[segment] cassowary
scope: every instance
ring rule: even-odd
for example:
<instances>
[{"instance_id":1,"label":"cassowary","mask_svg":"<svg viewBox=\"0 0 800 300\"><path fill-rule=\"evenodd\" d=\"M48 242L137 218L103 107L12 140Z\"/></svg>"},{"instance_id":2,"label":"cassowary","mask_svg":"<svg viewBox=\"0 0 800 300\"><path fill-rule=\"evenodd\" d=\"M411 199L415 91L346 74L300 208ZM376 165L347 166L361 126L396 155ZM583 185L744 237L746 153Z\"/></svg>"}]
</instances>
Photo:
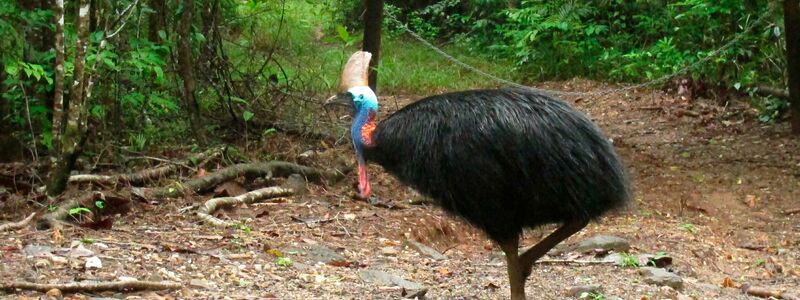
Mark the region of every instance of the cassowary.
<instances>
[{"instance_id":1,"label":"cassowary","mask_svg":"<svg viewBox=\"0 0 800 300\"><path fill-rule=\"evenodd\" d=\"M589 221L614 208L623 206L630 198L629 182L625 171L612 146L586 116L564 102L542 94L520 89L492 89L455 92L428 97L405 107L376 124L378 105L376 94L367 85L367 70L371 54L360 50L350 58L344 68L341 80L342 93L330 98L325 104L343 104L349 106L354 114L351 130L358 166L358 192L364 199L371 193L365 164L369 161L377 163L404 183L427 195L446 211L461 217L487 234L490 239L497 242L506 255L512 300L525 299L524 285L534 262L559 243L585 227ZM557 230L526 251L518 253L519 237L523 229L550 223L563 224Z\"/></svg>"}]
</instances>

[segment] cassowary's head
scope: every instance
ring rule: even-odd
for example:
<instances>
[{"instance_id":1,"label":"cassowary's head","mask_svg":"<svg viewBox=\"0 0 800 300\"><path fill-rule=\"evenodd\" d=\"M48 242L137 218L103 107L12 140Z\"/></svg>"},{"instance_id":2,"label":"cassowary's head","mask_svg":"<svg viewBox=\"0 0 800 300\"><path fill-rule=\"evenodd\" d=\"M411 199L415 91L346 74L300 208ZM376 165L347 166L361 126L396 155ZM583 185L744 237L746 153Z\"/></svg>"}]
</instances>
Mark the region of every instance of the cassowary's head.
<instances>
[{"instance_id":1,"label":"cassowary's head","mask_svg":"<svg viewBox=\"0 0 800 300\"><path fill-rule=\"evenodd\" d=\"M368 85L368 68L372 53L359 51L352 55L344 67L341 78L340 93L328 99L324 105L343 105L349 107L353 116L353 122L351 128L351 134L358 162L359 184L359 196L366 199L371 192L366 170L366 163L363 154L364 147L369 147L372 143L371 137L375 126L375 118L378 108L377 96Z\"/></svg>"}]
</instances>

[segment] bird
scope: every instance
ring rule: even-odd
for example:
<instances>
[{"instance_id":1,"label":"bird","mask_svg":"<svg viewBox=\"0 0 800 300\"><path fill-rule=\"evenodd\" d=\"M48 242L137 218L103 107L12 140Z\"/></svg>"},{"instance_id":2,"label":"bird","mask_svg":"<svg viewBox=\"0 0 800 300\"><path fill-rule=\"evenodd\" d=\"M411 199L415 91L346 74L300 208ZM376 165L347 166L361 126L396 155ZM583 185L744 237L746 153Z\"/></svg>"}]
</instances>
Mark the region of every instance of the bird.
<instances>
[{"instance_id":1,"label":"bird","mask_svg":"<svg viewBox=\"0 0 800 300\"><path fill-rule=\"evenodd\" d=\"M479 89L449 92L427 97L410 104L377 122L378 98L368 84L367 74L371 53L357 50L345 63L340 80L340 92L325 101L324 106L341 105L349 107L353 118L350 130L357 163L358 183L358 197L368 198L371 192L366 163L377 163L400 181L430 198L447 213L465 220L482 231L505 252L511 300L525 300L525 282L531 273L533 264L551 249L609 211L626 206L630 201L632 192L628 172L610 142L587 116L567 103L550 95L529 89L513 88ZM546 224L559 224L558 228L535 245L519 253L519 239L524 229L538 227Z\"/></svg>"}]
</instances>

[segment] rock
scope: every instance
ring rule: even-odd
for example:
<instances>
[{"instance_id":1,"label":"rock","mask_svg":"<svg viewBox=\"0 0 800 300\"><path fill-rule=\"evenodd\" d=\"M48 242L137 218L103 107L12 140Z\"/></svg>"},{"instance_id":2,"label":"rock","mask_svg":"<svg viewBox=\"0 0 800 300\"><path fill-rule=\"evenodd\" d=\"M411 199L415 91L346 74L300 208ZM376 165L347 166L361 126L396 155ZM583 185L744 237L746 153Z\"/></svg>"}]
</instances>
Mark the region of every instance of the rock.
<instances>
[{"instance_id":1,"label":"rock","mask_svg":"<svg viewBox=\"0 0 800 300\"><path fill-rule=\"evenodd\" d=\"M381 253L386 256L396 256L399 252L396 248L389 246L381 248Z\"/></svg>"},{"instance_id":2,"label":"rock","mask_svg":"<svg viewBox=\"0 0 800 300\"><path fill-rule=\"evenodd\" d=\"M579 297L585 293L588 294L601 292L602 287L599 285L594 284L591 284L587 285L583 285L570 287L567 291L567 296L574 297L578 298Z\"/></svg>"},{"instance_id":3,"label":"rock","mask_svg":"<svg viewBox=\"0 0 800 300\"><path fill-rule=\"evenodd\" d=\"M48 246L40 245L29 245L31 244L27 245L23 248L23 253L28 257L37 257L41 256L44 257L48 257L52 255L52 248Z\"/></svg>"},{"instance_id":4,"label":"rock","mask_svg":"<svg viewBox=\"0 0 800 300\"><path fill-rule=\"evenodd\" d=\"M284 186L293 190L296 195L304 195L307 191L307 184L305 179L302 175L298 174L291 174L287 179Z\"/></svg>"},{"instance_id":5,"label":"rock","mask_svg":"<svg viewBox=\"0 0 800 300\"><path fill-rule=\"evenodd\" d=\"M672 264L673 259L671 256L663 254L656 255L650 254L641 254L637 256L641 266L648 266L660 268L663 268Z\"/></svg>"},{"instance_id":6,"label":"rock","mask_svg":"<svg viewBox=\"0 0 800 300\"><path fill-rule=\"evenodd\" d=\"M95 256L91 256L93 257L88 258L85 263L85 268L88 269L98 269L102 268L102 262L99 257Z\"/></svg>"},{"instance_id":7,"label":"rock","mask_svg":"<svg viewBox=\"0 0 800 300\"><path fill-rule=\"evenodd\" d=\"M46 296L49 298L54 299L62 299L63 297L62 291L58 289L51 289L46 292Z\"/></svg>"},{"instance_id":8,"label":"rock","mask_svg":"<svg viewBox=\"0 0 800 300\"><path fill-rule=\"evenodd\" d=\"M448 258L436 250L424 244L411 240L406 240L405 243L408 247L413 249L419 253L423 255L427 256L435 260L444 260Z\"/></svg>"},{"instance_id":9,"label":"rock","mask_svg":"<svg viewBox=\"0 0 800 300\"><path fill-rule=\"evenodd\" d=\"M307 263L314 264L320 262L326 264L333 261L346 261L345 257L333 250L329 248L322 245L316 244L309 244L306 249L292 249L289 251L296 251L300 253L304 253L308 259Z\"/></svg>"},{"instance_id":10,"label":"rock","mask_svg":"<svg viewBox=\"0 0 800 300\"><path fill-rule=\"evenodd\" d=\"M207 290L211 290L213 287L213 285L207 281L202 279L194 279L190 280L190 286L193 287L198 288L202 288Z\"/></svg>"},{"instance_id":11,"label":"rock","mask_svg":"<svg viewBox=\"0 0 800 300\"><path fill-rule=\"evenodd\" d=\"M92 251L86 248L81 244L78 245L78 246L69 250L66 254L67 257L77 258L78 257L90 257L95 255L96 254Z\"/></svg>"},{"instance_id":12,"label":"rock","mask_svg":"<svg viewBox=\"0 0 800 300\"><path fill-rule=\"evenodd\" d=\"M626 252L630 250L630 245L628 241L620 237L607 235L599 235L582 241L578 243L571 248L571 251L579 252L583 253L597 249L610 250L617 252Z\"/></svg>"},{"instance_id":13,"label":"rock","mask_svg":"<svg viewBox=\"0 0 800 300\"><path fill-rule=\"evenodd\" d=\"M668 286L673 288L677 290L681 289L683 285L683 281L681 277L664 269L651 267L640 267L639 272L644 278L644 282L661 286Z\"/></svg>"},{"instance_id":14,"label":"rock","mask_svg":"<svg viewBox=\"0 0 800 300\"><path fill-rule=\"evenodd\" d=\"M428 288L420 284L406 280L398 276L393 275L389 273L377 270L367 269L359 272L359 276L364 282L387 286L398 286L404 289L404 297L412 298L424 296L427 292Z\"/></svg>"}]
</instances>

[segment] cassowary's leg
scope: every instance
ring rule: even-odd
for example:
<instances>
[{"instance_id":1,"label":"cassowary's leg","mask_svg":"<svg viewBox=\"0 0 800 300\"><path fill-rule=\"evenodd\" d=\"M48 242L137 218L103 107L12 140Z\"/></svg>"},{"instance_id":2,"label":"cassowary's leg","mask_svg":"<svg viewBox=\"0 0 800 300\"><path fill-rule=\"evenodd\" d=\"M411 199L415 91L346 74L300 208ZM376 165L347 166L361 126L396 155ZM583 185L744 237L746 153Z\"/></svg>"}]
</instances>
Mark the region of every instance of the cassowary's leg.
<instances>
[{"instance_id":1,"label":"cassowary's leg","mask_svg":"<svg viewBox=\"0 0 800 300\"><path fill-rule=\"evenodd\" d=\"M524 286L525 282L524 270L518 253L519 240L518 236L506 241L499 242L499 245L504 252L507 260L507 267L511 291L511 300L524 300L525 298Z\"/></svg>"},{"instance_id":2,"label":"cassowary's leg","mask_svg":"<svg viewBox=\"0 0 800 300\"><path fill-rule=\"evenodd\" d=\"M522 269L523 281L529 276L532 270L532 265L540 258L559 243L582 229L588 224L588 220L573 220L566 223L538 243L527 250L519 257L520 264Z\"/></svg>"}]
</instances>

